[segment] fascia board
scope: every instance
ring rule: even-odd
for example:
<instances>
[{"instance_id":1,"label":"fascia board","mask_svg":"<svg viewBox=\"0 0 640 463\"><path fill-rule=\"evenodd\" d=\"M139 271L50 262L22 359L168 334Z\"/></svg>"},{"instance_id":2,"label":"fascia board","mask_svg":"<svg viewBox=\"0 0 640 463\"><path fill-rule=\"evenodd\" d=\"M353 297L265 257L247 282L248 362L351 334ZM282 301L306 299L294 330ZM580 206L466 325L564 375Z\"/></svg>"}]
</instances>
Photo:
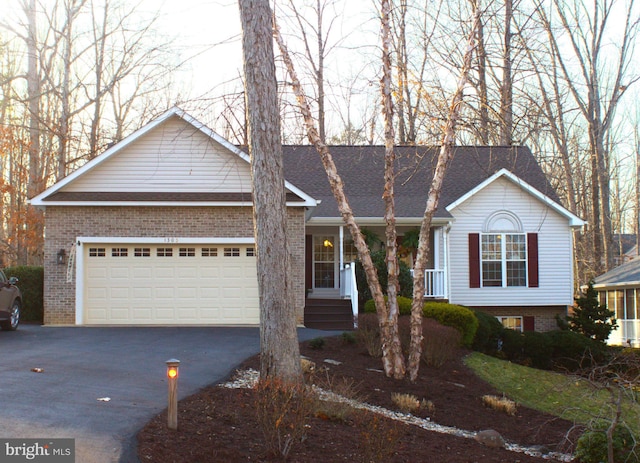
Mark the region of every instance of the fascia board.
<instances>
[{"instance_id":1,"label":"fascia board","mask_svg":"<svg viewBox=\"0 0 640 463\"><path fill-rule=\"evenodd\" d=\"M341 217L313 217L306 222L307 227L308 226L346 225ZM372 226L387 225L383 217L355 217L356 223L360 226ZM401 226L420 226L422 222L422 217L418 218L411 218L396 218L396 225ZM453 219L436 218L432 220L432 226L444 226L453 223Z\"/></svg>"},{"instance_id":2,"label":"fascia board","mask_svg":"<svg viewBox=\"0 0 640 463\"><path fill-rule=\"evenodd\" d=\"M254 203L250 201L236 202L175 202L143 201L139 202L129 201L125 202L109 201L102 202L80 201L59 201L55 202L47 202L37 206L43 207L58 206L80 206L103 207L110 206L145 207L196 207L200 206L207 207L252 207ZM306 202L287 202L286 207L310 207Z\"/></svg>"},{"instance_id":3,"label":"fascia board","mask_svg":"<svg viewBox=\"0 0 640 463\"><path fill-rule=\"evenodd\" d=\"M224 237L160 237L112 237L104 236L100 237L90 236L81 236L76 239L78 244L110 243L151 244L161 244L165 243L176 244L184 243L197 244L207 244L211 243L216 244L255 244L255 237L236 237L232 238Z\"/></svg>"},{"instance_id":4,"label":"fascia board","mask_svg":"<svg viewBox=\"0 0 640 463\"><path fill-rule=\"evenodd\" d=\"M626 287L640 287L640 280L638 281L628 281L617 283L597 283L593 284L593 288L596 289L617 288ZM584 285L580 288L587 288L587 285Z\"/></svg>"}]
</instances>

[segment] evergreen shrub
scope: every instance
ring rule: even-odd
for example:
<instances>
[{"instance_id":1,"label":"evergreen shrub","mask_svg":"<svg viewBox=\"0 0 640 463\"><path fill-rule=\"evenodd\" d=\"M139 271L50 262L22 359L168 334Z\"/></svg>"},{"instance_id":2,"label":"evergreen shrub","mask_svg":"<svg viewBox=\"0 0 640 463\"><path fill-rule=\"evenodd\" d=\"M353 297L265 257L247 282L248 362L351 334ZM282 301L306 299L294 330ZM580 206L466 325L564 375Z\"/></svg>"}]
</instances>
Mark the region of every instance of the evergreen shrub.
<instances>
[{"instance_id":1,"label":"evergreen shrub","mask_svg":"<svg viewBox=\"0 0 640 463\"><path fill-rule=\"evenodd\" d=\"M478 328L478 320L473 311L466 307L458 305L440 302L428 302L424 304L423 312L423 316L427 318L433 318L443 325L453 327L459 330L462 335L462 346L471 347Z\"/></svg>"},{"instance_id":2,"label":"evergreen shrub","mask_svg":"<svg viewBox=\"0 0 640 463\"><path fill-rule=\"evenodd\" d=\"M483 312L474 310L475 315L478 320L478 327L472 346L473 350L485 353L491 355L495 354L498 350L500 341L504 328L500 321L496 317Z\"/></svg>"},{"instance_id":3,"label":"evergreen shrub","mask_svg":"<svg viewBox=\"0 0 640 463\"><path fill-rule=\"evenodd\" d=\"M407 297L401 296L397 297L399 311L399 315L410 315L411 311L412 299ZM376 313L375 303L372 298L366 301L364 308L364 313ZM385 302L388 300L387 296L384 296Z\"/></svg>"},{"instance_id":4,"label":"evergreen shrub","mask_svg":"<svg viewBox=\"0 0 640 463\"><path fill-rule=\"evenodd\" d=\"M44 286L44 268L41 266L16 266L5 268L4 272L8 278L17 277L19 281L17 285L20 289L22 294L22 298L21 321L29 321L42 323L44 318L43 290Z\"/></svg>"}]
</instances>

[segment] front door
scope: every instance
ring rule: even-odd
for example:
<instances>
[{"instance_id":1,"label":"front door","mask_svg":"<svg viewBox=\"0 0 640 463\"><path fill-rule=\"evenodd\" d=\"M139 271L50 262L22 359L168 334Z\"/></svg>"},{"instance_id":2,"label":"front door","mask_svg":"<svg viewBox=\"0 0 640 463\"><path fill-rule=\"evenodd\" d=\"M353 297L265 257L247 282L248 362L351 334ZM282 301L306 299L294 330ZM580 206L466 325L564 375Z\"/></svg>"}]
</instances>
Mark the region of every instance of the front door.
<instances>
[{"instance_id":1,"label":"front door","mask_svg":"<svg viewBox=\"0 0 640 463\"><path fill-rule=\"evenodd\" d=\"M335 235L315 235L313 238L313 284L314 290L332 290L338 287L336 275L337 275L337 241Z\"/></svg>"}]
</instances>

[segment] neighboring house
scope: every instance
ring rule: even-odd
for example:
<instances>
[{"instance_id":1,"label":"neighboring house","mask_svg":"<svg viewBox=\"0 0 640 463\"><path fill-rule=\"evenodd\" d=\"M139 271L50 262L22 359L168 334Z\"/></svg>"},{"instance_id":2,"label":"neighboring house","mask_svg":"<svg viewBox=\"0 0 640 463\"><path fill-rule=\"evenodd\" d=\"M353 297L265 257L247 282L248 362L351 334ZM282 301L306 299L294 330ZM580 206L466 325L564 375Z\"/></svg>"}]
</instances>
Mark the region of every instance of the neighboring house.
<instances>
[{"instance_id":1,"label":"neighboring house","mask_svg":"<svg viewBox=\"0 0 640 463\"><path fill-rule=\"evenodd\" d=\"M614 249L615 255L614 259L616 267L617 266L634 259L638 257L638 247L636 243L638 237L634 234L614 234L613 239Z\"/></svg>"},{"instance_id":2,"label":"neighboring house","mask_svg":"<svg viewBox=\"0 0 640 463\"><path fill-rule=\"evenodd\" d=\"M608 343L617 345L630 344L636 347L640 347L640 259L633 259L596 278L594 282L594 287L598 292L601 304L606 304L608 309L613 311L617 320L618 328L610 333Z\"/></svg>"},{"instance_id":3,"label":"neighboring house","mask_svg":"<svg viewBox=\"0 0 640 463\"><path fill-rule=\"evenodd\" d=\"M247 152L226 141L176 107L112 147L30 201L46 211L44 323L89 325L112 324L141 325L168 324L258 324L259 318L255 244L253 235L250 166ZM563 208L530 151L524 147L458 147L448 172L431 231L432 256L427 277L427 297L479 308L500 318L508 327L542 331L555 328L555 314L564 314L573 301L572 228L583 226L583 221ZM351 310L357 310L353 264L357 254L333 198L318 154L312 146L284 146L292 282L299 321L311 327L351 327ZM341 147L330 148L359 225L384 237L383 172L384 146ZM397 147L396 220L399 236L420 227L438 148ZM345 326L331 312L347 300Z\"/></svg>"}]
</instances>

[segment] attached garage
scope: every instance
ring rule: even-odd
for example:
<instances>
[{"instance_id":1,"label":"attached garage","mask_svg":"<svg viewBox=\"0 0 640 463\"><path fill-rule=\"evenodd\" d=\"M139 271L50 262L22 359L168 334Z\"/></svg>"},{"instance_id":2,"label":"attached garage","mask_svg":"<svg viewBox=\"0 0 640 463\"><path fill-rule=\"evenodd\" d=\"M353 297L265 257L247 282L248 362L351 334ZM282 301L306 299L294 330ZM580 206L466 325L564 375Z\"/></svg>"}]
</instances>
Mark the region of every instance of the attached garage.
<instances>
[{"instance_id":1,"label":"attached garage","mask_svg":"<svg viewBox=\"0 0 640 463\"><path fill-rule=\"evenodd\" d=\"M31 200L32 205L45 210L44 281L44 323L50 325L258 325L260 321L257 266L254 233L251 169L249 155L176 107L173 108L93 159ZM286 181L287 235L292 275L304 275L304 242L306 217L317 206L317 201ZM298 322L303 320L305 293L304 278L293 278L289 285L293 292Z\"/></svg>"},{"instance_id":2,"label":"attached garage","mask_svg":"<svg viewBox=\"0 0 640 463\"><path fill-rule=\"evenodd\" d=\"M256 268L256 252L253 244L233 243L184 243L179 244L155 243L90 243L81 245L83 274L82 297L83 307L77 314L79 324L100 325L241 325L259 324L259 301Z\"/></svg>"}]
</instances>

